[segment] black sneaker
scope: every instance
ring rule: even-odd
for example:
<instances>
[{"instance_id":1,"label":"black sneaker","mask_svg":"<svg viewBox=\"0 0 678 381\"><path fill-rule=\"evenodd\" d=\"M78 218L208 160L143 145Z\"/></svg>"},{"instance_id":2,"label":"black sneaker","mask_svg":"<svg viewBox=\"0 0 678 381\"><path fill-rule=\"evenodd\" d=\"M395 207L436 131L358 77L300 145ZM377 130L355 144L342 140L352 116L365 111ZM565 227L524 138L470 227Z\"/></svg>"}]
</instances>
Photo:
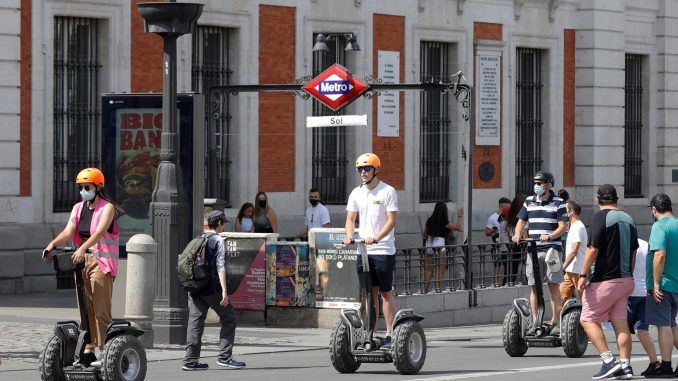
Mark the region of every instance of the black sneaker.
<instances>
[{"instance_id":1,"label":"black sneaker","mask_svg":"<svg viewBox=\"0 0 678 381\"><path fill-rule=\"evenodd\" d=\"M81 357L79 362L85 366L85 367L89 367L92 363L98 361L94 352L85 352Z\"/></svg>"},{"instance_id":2,"label":"black sneaker","mask_svg":"<svg viewBox=\"0 0 678 381\"><path fill-rule=\"evenodd\" d=\"M650 376L656 374L661 363L658 361L650 363L649 364L646 370L641 373L641 376L646 376L644 377Z\"/></svg>"},{"instance_id":3,"label":"black sneaker","mask_svg":"<svg viewBox=\"0 0 678 381\"><path fill-rule=\"evenodd\" d=\"M674 372L671 366L669 365L664 365L660 363L654 370L649 373L648 373L646 369L645 375L644 373L645 378L673 378L674 376Z\"/></svg>"},{"instance_id":4,"label":"black sneaker","mask_svg":"<svg viewBox=\"0 0 678 381\"><path fill-rule=\"evenodd\" d=\"M616 371L609 377L606 379L615 380L623 380L632 379L634 375L633 376L633 371L631 366L630 365L625 368L622 368Z\"/></svg>"},{"instance_id":5,"label":"black sneaker","mask_svg":"<svg viewBox=\"0 0 678 381\"><path fill-rule=\"evenodd\" d=\"M384 338L381 346L380 349L385 350L391 350L392 346L392 339L390 335Z\"/></svg>"},{"instance_id":6,"label":"black sneaker","mask_svg":"<svg viewBox=\"0 0 678 381\"><path fill-rule=\"evenodd\" d=\"M615 359L609 363L603 363L599 372L593 375L591 378L595 380L604 379L614 374L617 370L621 369L621 363Z\"/></svg>"},{"instance_id":7,"label":"black sneaker","mask_svg":"<svg viewBox=\"0 0 678 381\"><path fill-rule=\"evenodd\" d=\"M217 364L223 367L231 368L232 369L241 369L246 367L246 363L241 361L239 361L231 357L227 359L219 358L216 361Z\"/></svg>"},{"instance_id":8,"label":"black sneaker","mask_svg":"<svg viewBox=\"0 0 678 381\"><path fill-rule=\"evenodd\" d=\"M191 363L184 363L183 367L181 368L185 371L208 370L209 369L209 365L205 363L193 362Z\"/></svg>"}]
</instances>

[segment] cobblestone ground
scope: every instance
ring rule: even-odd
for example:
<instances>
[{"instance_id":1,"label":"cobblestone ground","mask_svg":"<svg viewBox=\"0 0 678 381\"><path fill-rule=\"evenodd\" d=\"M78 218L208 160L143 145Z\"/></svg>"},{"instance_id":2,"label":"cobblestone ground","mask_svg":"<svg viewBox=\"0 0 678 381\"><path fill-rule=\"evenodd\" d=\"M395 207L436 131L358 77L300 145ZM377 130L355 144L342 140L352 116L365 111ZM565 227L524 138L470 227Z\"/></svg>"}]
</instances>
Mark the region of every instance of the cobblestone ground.
<instances>
[{"instance_id":1,"label":"cobblestone ground","mask_svg":"<svg viewBox=\"0 0 678 381\"><path fill-rule=\"evenodd\" d=\"M0 322L0 357L3 362L21 362L37 364L40 351L45 344L53 334L54 324L10 322ZM278 337L236 336L235 346L282 345L292 345L302 341L291 336L288 331ZM217 327L207 327L203 339L202 351L218 351L219 339ZM156 344L153 350L162 350L183 351L183 345L166 345ZM243 330L245 334L248 330Z\"/></svg>"}]
</instances>

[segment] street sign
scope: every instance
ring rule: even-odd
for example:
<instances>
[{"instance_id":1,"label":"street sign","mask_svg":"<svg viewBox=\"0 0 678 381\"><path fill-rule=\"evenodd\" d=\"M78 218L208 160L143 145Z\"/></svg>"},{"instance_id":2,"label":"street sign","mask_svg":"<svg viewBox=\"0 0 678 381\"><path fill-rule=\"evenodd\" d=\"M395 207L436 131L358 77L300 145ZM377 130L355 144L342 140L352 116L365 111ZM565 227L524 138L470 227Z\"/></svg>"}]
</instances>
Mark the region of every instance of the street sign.
<instances>
[{"instance_id":1,"label":"street sign","mask_svg":"<svg viewBox=\"0 0 678 381\"><path fill-rule=\"evenodd\" d=\"M306 117L306 122L307 128L322 127L351 126L367 126L367 114L361 115L340 115L330 116L310 117Z\"/></svg>"},{"instance_id":2,"label":"street sign","mask_svg":"<svg viewBox=\"0 0 678 381\"><path fill-rule=\"evenodd\" d=\"M350 73L350 71L341 65L336 63L317 76L302 88L304 90L326 106L334 111L338 111L349 104L367 90L368 86Z\"/></svg>"}]
</instances>

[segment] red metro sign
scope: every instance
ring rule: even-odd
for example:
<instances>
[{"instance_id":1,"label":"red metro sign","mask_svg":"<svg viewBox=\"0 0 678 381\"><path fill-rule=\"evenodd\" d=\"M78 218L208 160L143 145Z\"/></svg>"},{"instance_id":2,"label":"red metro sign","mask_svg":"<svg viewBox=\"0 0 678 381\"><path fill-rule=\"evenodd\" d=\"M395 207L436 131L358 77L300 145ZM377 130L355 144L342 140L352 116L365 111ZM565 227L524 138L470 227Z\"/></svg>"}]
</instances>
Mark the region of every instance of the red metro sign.
<instances>
[{"instance_id":1,"label":"red metro sign","mask_svg":"<svg viewBox=\"0 0 678 381\"><path fill-rule=\"evenodd\" d=\"M334 111L338 111L349 104L367 90L368 86L350 73L345 67L336 63L313 79L302 88L304 90L326 106Z\"/></svg>"}]
</instances>

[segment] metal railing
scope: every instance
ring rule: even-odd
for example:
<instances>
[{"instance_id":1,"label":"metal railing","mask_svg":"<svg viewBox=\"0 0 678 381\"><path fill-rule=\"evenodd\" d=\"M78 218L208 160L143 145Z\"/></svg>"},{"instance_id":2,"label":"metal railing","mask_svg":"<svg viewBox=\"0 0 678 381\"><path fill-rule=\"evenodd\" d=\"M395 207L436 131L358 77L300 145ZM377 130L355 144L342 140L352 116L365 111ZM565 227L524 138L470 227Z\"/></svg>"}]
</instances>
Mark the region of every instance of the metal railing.
<instances>
[{"instance_id":1,"label":"metal railing","mask_svg":"<svg viewBox=\"0 0 678 381\"><path fill-rule=\"evenodd\" d=\"M524 48L518 48L516 52L516 142L515 150L516 160L516 193L532 194L532 177L536 171L540 170L542 166L542 129L543 125L542 114L542 95L543 87L541 51L536 49Z\"/></svg>"},{"instance_id":2,"label":"metal railing","mask_svg":"<svg viewBox=\"0 0 678 381\"><path fill-rule=\"evenodd\" d=\"M450 245L432 248L418 247L397 249L393 286L395 295L406 295L447 292L461 290L494 287L509 287L527 284L524 266L527 250L526 245L506 244L478 244L470 245L471 252L468 256L469 245Z\"/></svg>"},{"instance_id":3,"label":"metal railing","mask_svg":"<svg viewBox=\"0 0 678 381\"><path fill-rule=\"evenodd\" d=\"M642 185L643 149L643 110L642 55L626 54L625 69L625 95L624 152L624 198L643 198Z\"/></svg>"},{"instance_id":4,"label":"metal railing","mask_svg":"<svg viewBox=\"0 0 678 381\"><path fill-rule=\"evenodd\" d=\"M420 119L421 130L420 135L420 183L419 198L421 203L451 200L451 190L455 188L451 183L456 177L450 170L451 158L455 155L451 152L452 126L450 111L451 100L449 94L433 91L423 91L420 95L421 114ZM439 81L448 80L450 75L450 43L422 41L420 48L421 74L420 78L422 82L434 80Z\"/></svg>"}]
</instances>

